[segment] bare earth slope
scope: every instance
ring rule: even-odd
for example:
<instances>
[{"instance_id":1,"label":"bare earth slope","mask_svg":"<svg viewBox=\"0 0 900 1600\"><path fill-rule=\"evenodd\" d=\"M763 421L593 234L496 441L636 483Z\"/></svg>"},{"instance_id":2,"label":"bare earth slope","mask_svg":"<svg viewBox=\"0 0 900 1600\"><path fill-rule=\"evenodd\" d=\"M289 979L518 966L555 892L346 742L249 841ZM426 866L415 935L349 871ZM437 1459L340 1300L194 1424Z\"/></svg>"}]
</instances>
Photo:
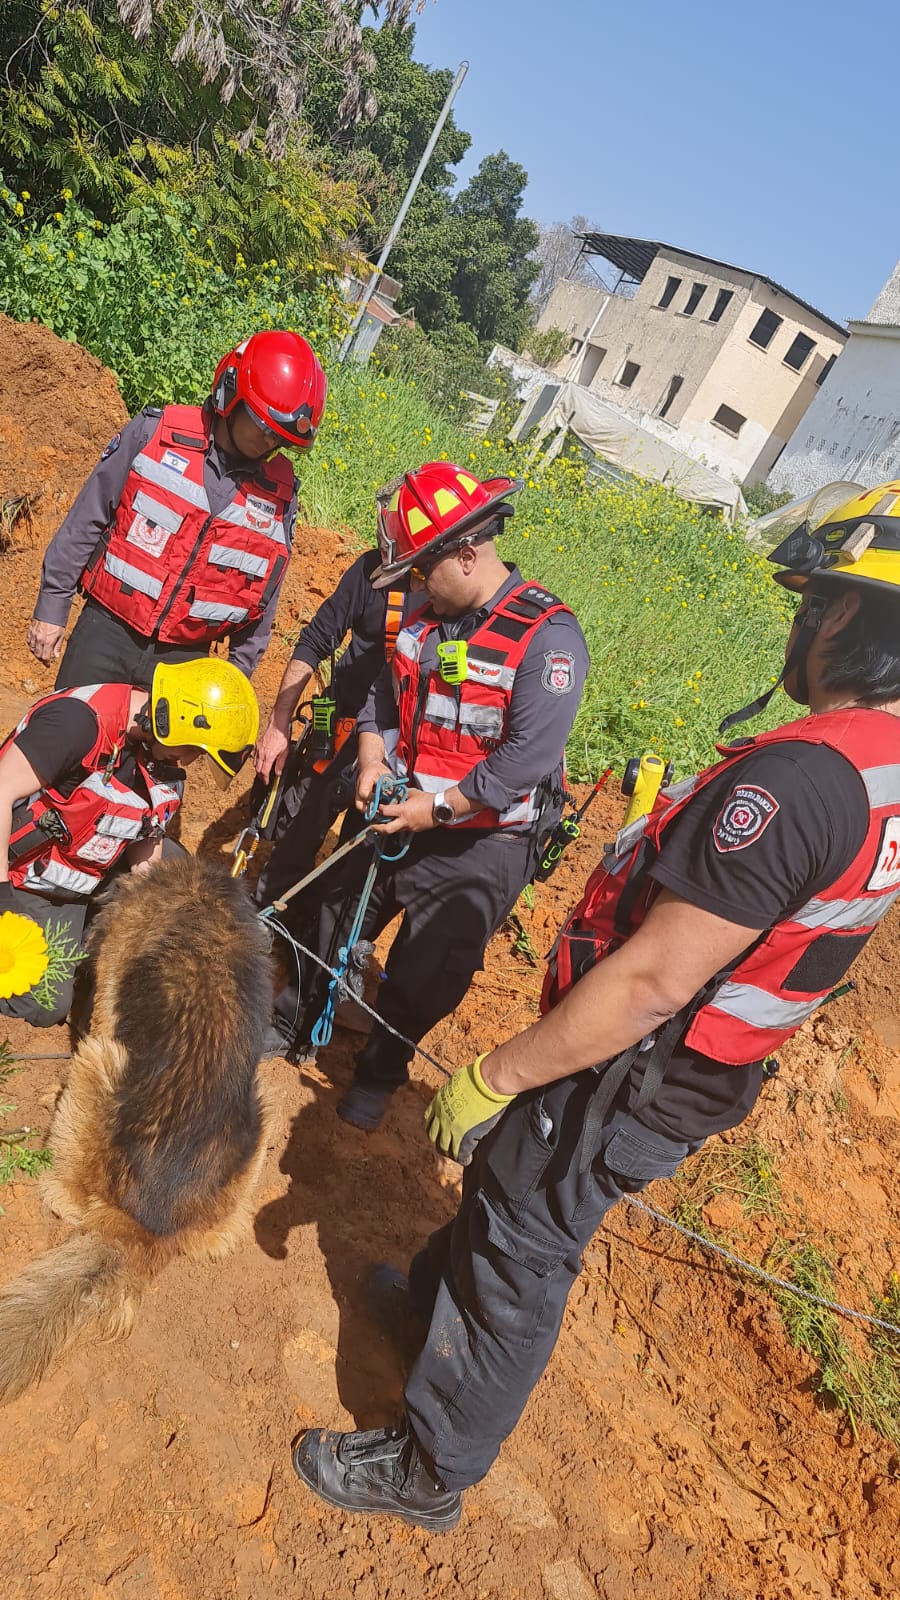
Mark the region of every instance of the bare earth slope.
<instances>
[{"instance_id":1,"label":"bare earth slope","mask_svg":"<svg viewBox=\"0 0 900 1600\"><path fill-rule=\"evenodd\" d=\"M7 1600L221 1600L230 1595L257 1600L633 1600L859 1600L900 1595L900 1465L892 1448L863 1427L858 1438L813 1399L810 1361L790 1348L772 1300L634 1211L619 1211L591 1248L551 1367L493 1473L469 1495L460 1531L440 1539L384 1522L342 1518L299 1489L289 1466L288 1441L304 1424L373 1425L393 1416L403 1378L390 1348L367 1323L359 1284L369 1262L401 1262L453 1209L457 1169L437 1166L422 1134L421 1113L437 1077L421 1062L381 1133L365 1137L335 1119L334 1103L349 1075L354 1039L341 1031L313 1070L265 1063L280 1109L260 1194L255 1241L223 1266L174 1265L154 1287L128 1343L82 1349L37 1391L0 1413L0 1590ZM860 990L801 1032L741 1138L756 1136L773 1152L792 1214L805 1212L811 1232L832 1237L846 1294L860 1304L859 1267L877 1288L900 1262L896 1172L900 1143L900 1011L896 1002L897 921L885 927L856 970ZM86 472L125 413L111 377L78 348L0 319L0 499L43 491L19 549L0 558L0 707L5 728L52 678L23 648L43 549ZM540 973L519 960L502 934L465 1005L427 1044L452 1066L533 1016ZM257 678L263 702L272 700L291 633L329 591L350 555L350 542L331 532L301 529L274 642ZM586 838L522 919L540 953L621 811L613 797L594 806ZM5 1280L63 1233L25 1180L0 1195L0 1277ZM14 1124L45 1128L66 1063L31 1060L10 1084ZM241 821L234 806L221 823L213 790L189 789L185 842L228 853ZM709 1216L758 1260L778 1229L722 1200ZM37 1035L10 1023L13 1050L67 1050L65 1030ZM649 1197L665 1206L674 1197L659 1187Z\"/></svg>"}]
</instances>

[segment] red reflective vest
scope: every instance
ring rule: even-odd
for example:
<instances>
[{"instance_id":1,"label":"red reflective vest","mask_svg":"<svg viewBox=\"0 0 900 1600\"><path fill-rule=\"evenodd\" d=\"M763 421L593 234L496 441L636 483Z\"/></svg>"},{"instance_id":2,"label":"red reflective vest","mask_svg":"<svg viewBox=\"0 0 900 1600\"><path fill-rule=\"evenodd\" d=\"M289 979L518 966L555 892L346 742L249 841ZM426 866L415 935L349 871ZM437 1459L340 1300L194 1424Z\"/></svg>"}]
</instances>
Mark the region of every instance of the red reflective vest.
<instances>
[{"instance_id":1,"label":"red reflective vest","mask_svg":"<svg viewBox=\"0 0 900 1600\"><path fill-rule=\"evenodd\" d=\"M87 897L100 885L131 841L162 833L181 803L178 791L154 775L151 766L138 759L139 788L133 790L117 776L130 717L131 685L113 684L82 687L44 696L32 706L0 749L0 758L38 709L55 701L68 699L84 701L97 716L97 741L82 760L83 777L68 796L49 785L15 808L10 843L9 879L14 888L67 899Z\"/></svg>"},{"instance_id":2,"label":"red reflective vest","mask_svg":"<svg viewBox=\"0 0 900 1600\"><path fill-rule=\"evenodd\" d=\"M257 466L222 512L212 517L204 485L204 466L208 445L206 422L201 407L166 406L153 436L133 461L112 526L99 542L82 577L82 590L142 635L170 643L203 645L258 620L283 578L290 557L284 522L294 490L294 474L286 457L280 454Z\"/></svg>"},{"instance_id":3,"label":"red reflective vest","mask_svg":"<svg viewBox=\"0 0 900 1600\"><path fill-rule=\"evenodd\" d=\"M683 1039L687 1048L725 1064L746 1065L762 1059L782 1045L826 998L900 893L900 718L872 709L850 708L811 716L721 750L724 760L662 793L651 813L623 831L588 881L583 898L565 923L553 952L542 999L542 1010L549 1010L588 969L620 947L640 925L660 887L648 876L669 825L707 784L732 765L739 781L739 763L751 752L788 740L827 745L842 754L859 772L869 801L869 825L864 843L851 864L829 889L806 903L792 917L773 926L744 956L691 1018Z\"/></svg>"},{"instance_id":4,"label":"red reflective vest","mask_svg":"<svg viewBox=\"0 0 900 1600\"><path fill-rule=\"evenodd\" d=\"M458 685L446 682L436 664L423 682L419 666L423 645L440 622L428 606L409 618L398 635L392 667L399 726L396 759L400 773L412 775L420 788L434 794L456 784L505 739L515 676L533 635L548 617L570 609L537 585L522 582L506 594L467 642L465 680ZM488 807L458 820L450 826L482 828L519 825L535 820L540 807L537 787L501 812Z\"/></svg>"}]
</instances>

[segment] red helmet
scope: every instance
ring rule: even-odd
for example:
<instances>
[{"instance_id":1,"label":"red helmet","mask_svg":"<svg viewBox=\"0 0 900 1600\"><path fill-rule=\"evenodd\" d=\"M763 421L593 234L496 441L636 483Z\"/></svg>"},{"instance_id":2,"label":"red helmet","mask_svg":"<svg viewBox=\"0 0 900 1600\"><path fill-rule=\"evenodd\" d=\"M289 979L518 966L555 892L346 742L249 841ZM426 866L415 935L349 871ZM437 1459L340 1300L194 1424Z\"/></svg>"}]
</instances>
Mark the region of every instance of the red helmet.
<instances>
[{"instance_id":1,"label":"red helmet","mask_svg":"<svg viewBox=\"0 0 900 1600\"><path fill-rule=\"evenodd\" d=\"M384 587L426 555L433 560L461 547L493 521L500 523L515 512L507 497L521 489L523 481L504 477L481 482L469 471L448 461L429 462L376 492L378 541L383 561L370 578L375 588Z\"/></svg>"},{"instance_id":2,"label":"red helmet","mask_svg":"<svg viewBox=\"0 0 900 1600\"><path fill-rule=\"evenodd\" d=\"M323 413L327 392L326 376L312 348L300 334L286 329L255 333L222 358L215 372L212 394L213 408L218 415L228 417L241 402L260 426L269 429L296 448L307 449L313 444Z\"/></svg>"}]
</instances>

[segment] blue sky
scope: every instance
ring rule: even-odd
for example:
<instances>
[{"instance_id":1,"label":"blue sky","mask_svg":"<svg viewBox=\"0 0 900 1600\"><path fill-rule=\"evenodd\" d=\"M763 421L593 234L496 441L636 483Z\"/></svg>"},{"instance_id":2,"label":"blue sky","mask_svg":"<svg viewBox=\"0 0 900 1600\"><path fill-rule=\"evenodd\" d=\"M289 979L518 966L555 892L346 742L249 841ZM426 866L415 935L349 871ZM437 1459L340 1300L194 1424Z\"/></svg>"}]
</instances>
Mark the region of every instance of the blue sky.
<instances>
[{"instance_id":1,"label":"blue sky","mask_svg":"<svg viewBox=\"0 0 900 1600\"><path fill-rule=\"evenodd\" d=\"M848 6L810 0L692 0L692 4L647 0L610 4L587 0L430 0L416 23L416 57L433 65L454 67L466 57L471 67L456 104L457 121L474 137L463 178L485 154L502 147L530 173L525 210L545 223L584 213L607 231L660 239L764 273L837 320L863 317L900 255L900 205L897 198L900 136L895 47L900 28L896 0L859 0Z\"/></svg>"}]
</instances>

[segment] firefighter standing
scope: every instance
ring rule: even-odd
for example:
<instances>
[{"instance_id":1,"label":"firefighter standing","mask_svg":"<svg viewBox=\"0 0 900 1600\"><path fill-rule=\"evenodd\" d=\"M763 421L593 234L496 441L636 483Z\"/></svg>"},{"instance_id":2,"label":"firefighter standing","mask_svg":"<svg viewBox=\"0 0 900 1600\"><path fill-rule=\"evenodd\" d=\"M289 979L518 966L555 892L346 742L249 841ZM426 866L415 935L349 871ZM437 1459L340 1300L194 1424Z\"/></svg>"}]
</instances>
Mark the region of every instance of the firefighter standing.
<instances>
[{"instance_id":1,"label":"firefighter standing","mask_svg":"<svg viewBox=\"0 0 900 1600\"><path fill-rule=\"evenodd\" d=\"M182 767L205 753L219 782L228 783L252 748L259 724L254 688L233 665L215 658L156 666L150 691L125 683L108 683L46 695L36 702L0 748L0 909L29 916L47 932L52 925L80 945L91 897L121 864L142 871L162 855L166 828L180 806ZM43 1027L63 1020L70 1006L73 981L61 986L52 1009L41 1008L30 994L0 1001L0 1012Z\"/></svg>"},{"instance_id":2,"label":"firefighter standing","mask_svg":"<svg viewBox=\"0 0 900 1600\"><path fill-rule=\"evenodd\" d=\"M504 921L534 869L538 839L559 817L563 795L562 758L586 678L589 657L580 626L568 607L501 561L493 540L512 510L509 498L520 485L507 477L483 483L452 463L434 461L410 473L379 496L379 542L383 560L371 579L377 587L392 585L407 572L424 585L423 606L408 612L389 667L378 677L360 718L356 813L348 813L343 836L355 832L380 775L406 775L412 787L405 803L383 807L386 834L411 833L409 853L379 876L361 937L373 937L401 911L404 917L387 959L378 1005L382 1018L416 1042L459 1003L482 962L486 943ZM370 1131L378 1126L395 1089L407 1080L411 1047L377 1025L356 1061L356 1080L337 1108L343 1119ZM318 949L333 962L369 864L360 850L322 880ZM297 1038L298 994L290 985L276 1000L276 1027L288 1049ZM307 1000L306 1026L314 1019L318 998Z\"/></svg>"},{"instance_id":3,"label":"firefighter standing","mask_svg":"<svg viewBox=\"0 0 900 1600\"><path fill-rule=\"evenodd\" d=\"M309 1429L297 1442L293 1463L303 1482L340 1509L392 1514L434 1530L454 1527L460 1516L461 1492L486 1474L551 1355L585 1246L614 1202L673 1172L709 1135L737 1125L751 1110L762 1082L762 1062L822 1004L900 892L900 483L858 494L820 524L813 517L771 556L787 569L774 576L803 595L786 652L784 686L812 715L728 748L716 766L661 796L649 818L624 831L562 931L546 991L547 1014L532 1027L455 1075L437 1095L426 1114L432 1139L466 1166L460 1212L413 1261L408 1282L398 1274L380 1280L395 1306L418 1312L428 1338L406 1384L406 1416L397 1428L344 1435ZM762 709L766 696L729 722Z\"/></svg>"},{"instance_id":4,"label":"firefighter standing","mask_svg":"<svg viewBox=\"0 0 900 1600\"><path fill-rule=\"evenodd\" d=\"M283 676L269 721L256 749L256 771L263 780L283 768L290 743L291 722L304 691L319 663L332 657L348 632L351 639L337 664L329 688L334 697L335 752L329 760L301 750L298 772L287 776L280 798L274 848L256 886L257 904L267 905L308 872L332 823L353 798L357 753L356 718L383 666L391 661L403 614L407 585L406 577L390 590L375 590L369 581L379 562L378 551L367 551L355 560L301 634Z\"/></svg>"},{"instance_id":5,"label":"firefighter standing","mask_svg":"<svg viewBox=\"0 0 900 1600\"><path fill-rule=\"evenodd\" d=\"M267 645L292 546L297 503L295 473L279 445L306 451L313 444L325 404L327 381L313 350L298 333L273 331L255 334L220 360L206 405L147 408L113 438L45 553L39 594L26 642L39 660L48 664L60 655L74 592L79 586L87 599L67 645L55 685L59 689L120 680L147 687L156 661L181 661L207 655L211 641L230 638L230 658L246 675L252 672Z\"/></svg>"}]
</instances>

